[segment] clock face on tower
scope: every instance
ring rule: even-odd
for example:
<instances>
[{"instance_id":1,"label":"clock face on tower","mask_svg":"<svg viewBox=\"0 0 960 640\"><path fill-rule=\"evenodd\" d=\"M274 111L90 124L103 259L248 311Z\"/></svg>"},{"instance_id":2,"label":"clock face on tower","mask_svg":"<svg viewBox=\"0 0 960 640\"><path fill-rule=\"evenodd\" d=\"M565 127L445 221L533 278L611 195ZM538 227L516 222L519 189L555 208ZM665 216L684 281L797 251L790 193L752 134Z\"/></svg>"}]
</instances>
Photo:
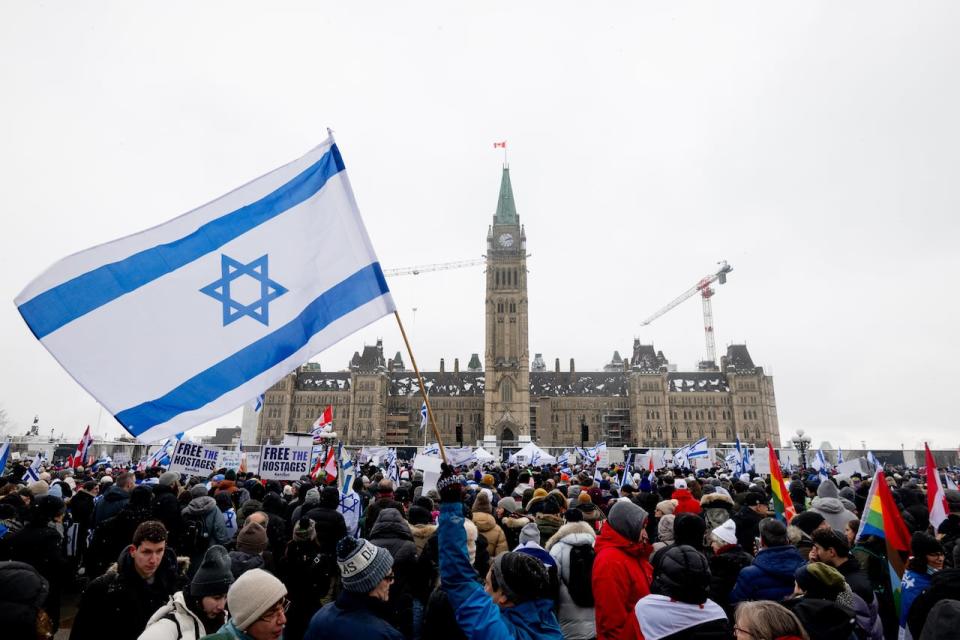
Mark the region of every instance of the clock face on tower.
<instances>
[{"instance_id":1,"label":"clock face on tower","mask_svg":"<svg viewBox=\"0 0 960 640\"><path fill-rule=\"evenodd\" d=\"M513 234L508 233L502 233L498 238L498 242L501 247L508 248L512 246L514 242Z\"/></svg>"}]
</instances>

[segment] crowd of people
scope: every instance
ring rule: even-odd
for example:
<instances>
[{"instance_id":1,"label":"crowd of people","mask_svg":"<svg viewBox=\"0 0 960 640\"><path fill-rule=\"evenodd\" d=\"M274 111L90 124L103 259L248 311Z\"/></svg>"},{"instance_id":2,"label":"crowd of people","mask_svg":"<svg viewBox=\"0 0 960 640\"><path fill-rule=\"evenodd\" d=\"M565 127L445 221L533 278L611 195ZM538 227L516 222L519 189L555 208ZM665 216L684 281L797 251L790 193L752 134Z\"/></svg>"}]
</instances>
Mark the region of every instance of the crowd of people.
<instances>
[{"instance_id":1,"label":"crowd of people","mask_svg":"<svg viewBox=\"0 0 960 640\"><path fill-rule=\"evenodd\" d=\"M69 628L70 639L159 640L297 640L380 639L387 640L524 639L605 640L664 639L811 640L960 638L960 491L946 491L950 515L935 529L931 526L923 477L914 470L888 468L883 477L912 536L910 557L899 589L893 588L884 540L858 533L873 478L798 472L787 480L797 513L789 522L772 511L773 492L765 478L718 469L668 469L636 473L493 464L444 469L440 479L425 490L422 473L402 464L396 482L379 466L363 465L353 485L362 506L359 522L348 525L341 510L342 489L303 477L297 482L275 482L225 468L207 478L181 476L158 467L140 471L49 467L33 483L24 479L25 468L17 463L0 478L0 637L20 639L51 638L60 627L64 595L81 594Z\"/></svg>"}]
</instances>

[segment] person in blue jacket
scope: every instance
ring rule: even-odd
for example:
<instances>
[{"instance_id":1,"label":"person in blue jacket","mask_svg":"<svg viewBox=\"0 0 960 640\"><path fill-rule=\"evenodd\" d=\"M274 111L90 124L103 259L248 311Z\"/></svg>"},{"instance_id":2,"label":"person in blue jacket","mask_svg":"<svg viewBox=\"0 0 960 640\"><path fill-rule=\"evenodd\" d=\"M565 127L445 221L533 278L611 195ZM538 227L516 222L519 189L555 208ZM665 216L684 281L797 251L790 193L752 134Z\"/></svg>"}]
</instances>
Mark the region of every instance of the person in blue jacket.
<instances>
[{"instance_id":1,"label":"person in blue jacket","mask_svg":"<svg viewBox=\"0 0 960 640\"><path fill-rule=\"evenodd\" d=\"M564 640L554 610L555 602L541 595L548 592L549 577L546 569L541 562L528 555L514 552L505 552L494 558L483 587L472 578L475 574L467 553L465 532L463 524L462 477L454 476L452 468L444 464L442 477L438 484L441 502L438 531L441 584L455 612L457 622L467 638L487 640Z\"/></svg>"},{"instance_id":2,"label":"person in blue jacket","mask_svg":"<svg viewBox=\"0 0 960 640\"><path fill-rule=\"evenodd\" d=\"M806 561L796 548L788 543L786 526L781 522L773 518L765 518L759 523L760 541L760 549L751 565L741 570L730 596L730 604L734 605L742 601L763 600L782 601L794 592L794 574L798 568L806 564Z\"/></svg>"},{"instance_id":3,"label":"person in blue jacket","mask_svg":"<svg viewBox=\"0 0 960 640\"><path fill-rule=\"evenodd\" d=\"M395 578L393 571L393 559L389 551L366 540L346 536L337 543L337 559L342 581L342 591L335 601L324 605L311 620L303 640L403 640L403 635L387 621L390 611L387 605L390 587Z\"/></svg>"}]
</instances>

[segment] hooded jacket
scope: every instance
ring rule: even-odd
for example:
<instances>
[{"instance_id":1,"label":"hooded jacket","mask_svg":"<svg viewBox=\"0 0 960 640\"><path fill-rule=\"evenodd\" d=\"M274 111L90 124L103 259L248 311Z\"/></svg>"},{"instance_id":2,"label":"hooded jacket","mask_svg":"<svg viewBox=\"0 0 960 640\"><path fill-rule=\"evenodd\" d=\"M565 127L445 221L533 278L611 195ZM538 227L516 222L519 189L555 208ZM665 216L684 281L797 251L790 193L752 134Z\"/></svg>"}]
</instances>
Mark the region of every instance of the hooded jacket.
<instances>
[{"instance_id":1,"label":"hooded jacket","mask_svg":"<svg viewBox=\"0 0 960 640\"><path fill-rule=\"evenodd\" d=\"M3 630L4 637L17 638L34 638L36 634L36 621L38 612L44 605L49 593L49 584L34 568L26 563L14 561L0 563L0 626Z\"/></svg>"},{"instance_id":2,"label":"hooded jacket","mask_svg":"<svg viewBox=\"0 0 960 640\"><path fill-rule=\"evenodd\" d=\"M689 489L675 489L672 494L671 498L678 501L674 511L674 515L685 513L690 513L697 514L701 513L701 504L692 494Z\"/></svg>"},{"instance_id":3,"label":"hooded jacket","mask_svg":"<svg viewBox=\"0 0 960 640\"><path fill-rule=\"evenodd\" d=\"M734 501L729 497L720 493L705 494L701 499L701 507L706 526L707 531L717 528L727 520L731 518L734 508Z\"/></svg>"},{"instance_id":4,"label":"hooded jacket","mask_svg":"<svg viewBox=\"0 0 960 640\"><path fill-rule=\"evenodd\" d=\"M203 521L205 529L209 536L209 545L225 545L231 538L226 526L222 514L216 504L215 499L209 496L200 496L192 499L181 513L184 520L195 518Z\"/></svg>"},{"instance_id":5,"label":"hooded jacket","mask_svg":"<svg viewBox=\"0 0 960 640\"><path fill-rule=\"evenodd\" d=\"M397 509L388 508L381 511L369 535L370 542L389 551L393 559L393 572L396 578L390 586L388 608L391 612L387 619L408 637L412 635L413 615L413 599L411 588L417 560L416 547L408 523Z\"/></svg>"},{"instance_id":6,"label":"hooded jacket","mask_svg":"<svg viewBox=\"0 0 960 640\"><path fill-rule=\"evenodd\" d=\"M443 588L454 610L458 624L468 638L483 638L487 640L562 640L563 636L553 610L553 602L548 599L537 599L524 602L509 608L501 609L484 590L483 586L474 579L474 570L470 564L466 549L466 534L463 526L462 503L443 503L441 507L438 530L440 571Z\"/></svg>"},{"instance_id":7,"label":"hooded jacket","mask_svg":"<svg viewBox=\"0 0 960 640\"><path fill-rule=\"evenodd\" d=\"M419 558L427 542L436 531L438 525L432 524L410 524L409 526L416 548L417 557Z\"/></svg>"},{"instance_id":8,"label":"hooded jacket","mask_svg":"<svg viewBox=\"0 0 960 640\"><path fill-rule=\"evenodd\" d=\"M556 561L559 579L558 618L563 636L565 640L589 640L596 637L595 612L593 607L580 607L573 601L568 588L570 577L570 553L576 546L594 546L596 535L589 524L582 522L564 524L547 542L547 548L552 558Z\"/></svg>"},{"instance_id":9,"label":"hooded jacket","mask_svg":"<svg viewBox=\"0 0 960 640\"><path fill-rule=\"evenodd\" d=\"M753 564L741 570L730 596L730 605L749 600L771 600L780 603L794 591L794 573L801 566L805 565L806 561L792 545L762 548L754 559Z\"/></svg>"},{"instance_id":10,"label":"hooded jacket","mask_svg":"<svg viewBox=\"0 0 960 640\"><path fill-rule=\"evenodd\" d=\"M503 552L508 551L508 547L506 537L503 531L497 524L495 519L491 514L483 512L474 512L471 518L478 530L485 538L487 542L488 553L491 559Z\"/></svg>"},{"instance_id":11,"label":"hooded jacket","mask_svg":"<svg viewBox=\"0 0 960 640\"><path fill-rule=\"evenodd\" d=\"M139 635L138 640L198 640L206 635L202 620L192 611L188 608L182 591L177 591L166 604L158 609L150 618L144 631Z\"/></svg>"},{"instance_id":12,"label":"hooded jacket","mask_svg":"<svg viewBox=\"0 0 960 640\"><path fill-rule=\"evenodd\" d=\"M936 640L955 636L957 630L960 626L960 603L955 600L944 600L939 602L931 609L929 618L920 636L913 636L920 640Z\"/></svg>"},{"instance_id":13,"label":"hooded jacket","mask_svg":"<svg viewBox=\"0 0 960 640\"><path fill-rule=\"evenodd\" d=\"M115 485L111 486L95 506L91 526L95 527L112 517L118 514L130 499L130 493L121 489Z\"/></svg>"},{"instance_id":14,"label":"hooded jacket","mask_svg":"<svg viewBox=\"0 0 960 640\"><path fill-rule=\"evenodd\" d=\"M843 532L848 521L857 519L856 515L845 508L839 497L839 491L836 485L831 481L827 480L820 483L817 492L817 497L813 499L810 510L823 516L832 529Z\"/></svg>"},{"instance_id":15,"label":"hooded jacket","mask_svg":"<svg viewBox=\"0 0 960 640\"><path fill-rule=\"evenodd\" d=\"M650 593L653 571L649 559L652 548L648 543L627 540L608 523L602 527L594 546L596 554L593 569L592 582L595 604L595 616L597 640L632 640L642 638L638 622L634 612L635 603Z\"/></svg>"},{"instance_id":16,"label":"hooded jacket","mask_svg":"<svg viewBox=\"0 0 960 640\"><path fill-rule=\"evenodd\" d=\"M726 545L716 550L708 559L711 573L710 584L710 592L711 599L723 608L731 619L734 609L730 603L730 595L736 583L741 571L752 564L754 559L750 554L746 552L738 545Z\"/></svg>"},{"instance_id":17,"label":"hooded jacket","mask_svg":"<svg viewBox=\"0 0 960 640\"><path fill-rule=\"evenodd\" d=\"M519 539L520 533L523 527L532 522L532 519L518 514L510 516L505 515L501 518L500 525L504 533L507 544L508 551L512 551L519 543Z\"/></svg>"},{"instance_id":18,"label":"hooded jacket","mask_svg":"<svg viewBox=\"0 0 960 640\"><path fill-rule=\"evenodd\" d=\"M797 597L781 603L796 615L812 640L856 640L854 616L852 612L831 600L802 597Z\"/></svg>"}]
</instances>

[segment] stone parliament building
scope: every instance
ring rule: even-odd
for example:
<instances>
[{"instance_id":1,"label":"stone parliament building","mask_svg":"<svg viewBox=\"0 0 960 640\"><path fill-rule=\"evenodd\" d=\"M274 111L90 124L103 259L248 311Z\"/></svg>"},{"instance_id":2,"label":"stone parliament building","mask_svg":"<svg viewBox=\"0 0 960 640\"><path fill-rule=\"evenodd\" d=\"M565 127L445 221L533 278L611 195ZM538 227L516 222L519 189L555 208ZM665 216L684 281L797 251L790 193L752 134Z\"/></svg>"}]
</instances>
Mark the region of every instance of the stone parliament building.
<instances>
[{"instance_id":1,"label":"stone parliament building","mask_svg":"<svg viewBox=\"0 0 960 640\"><path fill-rule=\"evenodd\" d=\"M532 440L543 447L566 447L605 440L609 447L678 447L707 436L711 447L737 439L762 446L768 439L778 444L780 439L772 377L755 365L745 345L730 345L719 363L701 363L699 371L679 373L655 347L635 341L628 359L616 352L602 371L577 372L573 358L562 372L559 357L550 371L538 352L531 363L528 342L528 309L525 231L516 210L508 167L504 167L496 212L487 233L484 358L474 353L464 369L456 357L448 370L441 358L439 371L421 371L445 445L515 447ZM423 443L419 412L422 400L415 372L407 368L400 353L389 359L380 340L353 355L347 370L326 373L315 363L306 363L267 390L257 424L257 443L279 442L286 432L307 433L327 404L332 405L336 432L346 445L416 446Z\"/></svg>"}]
</instances>

